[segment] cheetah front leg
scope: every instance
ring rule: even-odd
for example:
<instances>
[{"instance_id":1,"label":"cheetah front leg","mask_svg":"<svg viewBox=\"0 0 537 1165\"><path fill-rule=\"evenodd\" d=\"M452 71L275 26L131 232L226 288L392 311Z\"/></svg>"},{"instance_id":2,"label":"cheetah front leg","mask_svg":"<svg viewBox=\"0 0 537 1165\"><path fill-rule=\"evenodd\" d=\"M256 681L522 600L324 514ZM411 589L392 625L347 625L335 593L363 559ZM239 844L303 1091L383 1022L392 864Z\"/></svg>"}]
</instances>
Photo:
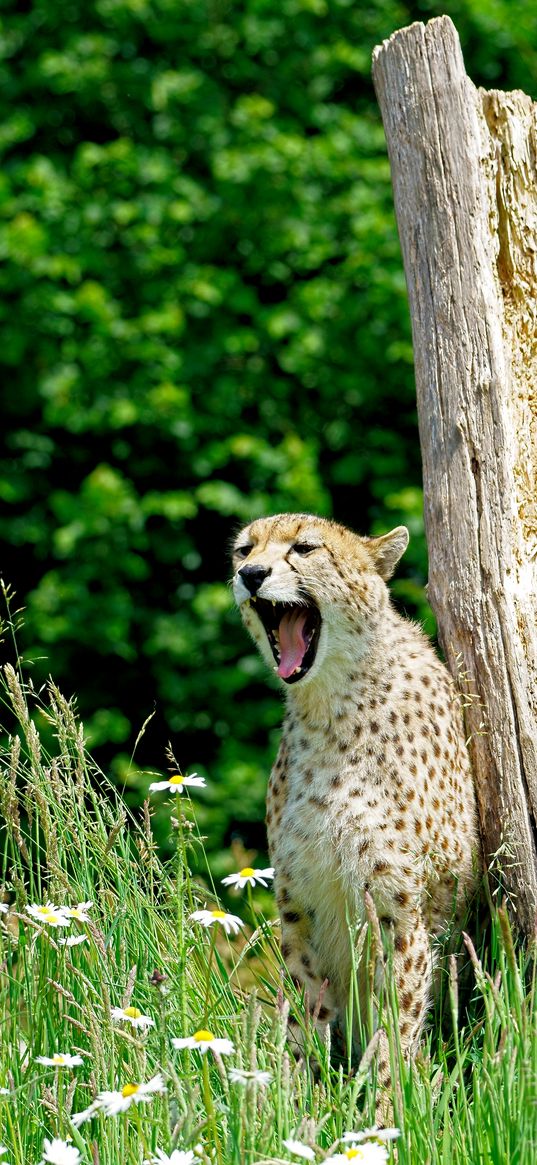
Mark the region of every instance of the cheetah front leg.
<instances>
[{"instance_id":1,"label":"cheetah front leg","mask_svg":"<svg viewBox=\"0 0 537 1165\"><path fill-rule=\"evenodd\" d=\"M393 937L393 960L388 958L386 971L393 974L398 1003L399 1029L399 1043L404 1059L409 1060L417 1048L430 1000L433 975L433 960L430 939L418 906L414 909L391 926ZM379 1104L382 1113L387 1090L396 1083L392 1078L388 1037L383 1030L380 1041L378 1060L378 1077L381 1090Z\"/></svg>"},{"instance_id":2,"label":"cheetah front leg","mask_svg":"<svg viewBox=\"0 0 537 1165\"><path fill-rule=\"evenodd\" d=\"M276 893L280 912L282 940L281 944L282 954L289 974L298 990L303 992L306 1014L312 1016L318 1034L323 1040L327 1023L332 1025L337 1015L337 1009L333 993L328 980L324 973L312 940L312 919L310 914L299 907L293 900L287 887L280 887ZM300 1053L304 1053L304 1021L291 1016L289 1024L296 1048Z\"/></svg>"}]
</instances>

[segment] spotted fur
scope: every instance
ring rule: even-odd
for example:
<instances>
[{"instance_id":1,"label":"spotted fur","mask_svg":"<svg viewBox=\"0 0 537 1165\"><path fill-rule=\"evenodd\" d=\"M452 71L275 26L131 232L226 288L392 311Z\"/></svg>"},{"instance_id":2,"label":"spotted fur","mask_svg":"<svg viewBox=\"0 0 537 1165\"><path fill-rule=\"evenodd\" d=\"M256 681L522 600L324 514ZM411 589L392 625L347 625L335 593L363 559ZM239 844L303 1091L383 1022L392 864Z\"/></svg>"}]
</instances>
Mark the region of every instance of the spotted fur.
<instances>
[{"instance_id":1,"label":"spotted fur","mask_svg":"<svg viewBox=\"0 0 537 1165\"><path fill-rule=\"evenodd\" d=\"M401 1044L407 1055L416 1047L430 998L433 969L431 937L440 934L475 883L477 842L474 790L464 738L460 705L450 676L419 629L393 609L386 584L409 541L403 526L380 538L361 538L338 524L304 514L285 514L253 522L236 538L233 589L244 622L271 668L276 663L262 622L255 610L255 599L292 603L315 602L322 620L314 663L303 677L286 683L286 712L280 749L269 780L267 814L269 846L282 925L282 950L289 972L304 989L323 1029L327 1021L344 1029L351 974L349 923L365 921L365 894L370 893L382 924L394 938L393 966L398 994ZM382 1084L390 1081L386 1044L378 1064Z\"/></svg>"}]
</instances>

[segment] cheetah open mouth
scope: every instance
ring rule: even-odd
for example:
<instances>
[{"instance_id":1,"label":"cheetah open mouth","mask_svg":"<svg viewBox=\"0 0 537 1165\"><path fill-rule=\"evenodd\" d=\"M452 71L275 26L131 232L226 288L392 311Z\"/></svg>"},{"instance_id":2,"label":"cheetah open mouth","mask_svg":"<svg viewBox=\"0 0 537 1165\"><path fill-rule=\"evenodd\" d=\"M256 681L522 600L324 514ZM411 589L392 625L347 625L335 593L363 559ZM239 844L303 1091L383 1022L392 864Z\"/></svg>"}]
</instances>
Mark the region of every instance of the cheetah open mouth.
<instances>
[{"instance_id":1,"label":"cheetah open mouth","mask_svg":"<svg viewBox=\"0 0 537 1165\"><path fill-rule=\"evenodd\" d=\"M277 666L276 670L279 677L287 683L295 683L307 674L314 662L317 650L321 625L321 617L317 607L309 598L302 604L273 601L252 596L250 603L262 622Z\"/></svg>"}]
</instances>

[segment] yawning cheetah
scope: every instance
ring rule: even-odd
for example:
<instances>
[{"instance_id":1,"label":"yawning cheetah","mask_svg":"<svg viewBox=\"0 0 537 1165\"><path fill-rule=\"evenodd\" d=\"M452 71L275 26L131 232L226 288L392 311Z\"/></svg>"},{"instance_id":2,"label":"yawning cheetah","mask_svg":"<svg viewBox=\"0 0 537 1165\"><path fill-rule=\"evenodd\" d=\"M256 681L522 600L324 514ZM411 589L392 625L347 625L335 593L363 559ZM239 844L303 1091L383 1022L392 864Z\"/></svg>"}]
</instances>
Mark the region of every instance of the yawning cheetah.
<instances>
[{"instance_id":1,"label":"yawning cheetah","mask_svg":"<svg viewBox=\"0 0 537 1165\"><path fill-rule=\"evenodd\" d=\"M477 839L474 791L464 740L460 708L451 679L420 630L393 609L386 584L409 541L405 526L377 538L360 537L334 522L303 514L285 514L255 521L241 532L235 543L233 589L244 622L266 660L285 685L287 707L280 750L270 778L267 808L269 845L281 918L283 954L291 975L303 985L313 1009L323 983L318 1024L334 1022L344 1029L351 974L349 923L364 920L364 894L369 890L383 926L393 934L395 975L399 1001L401 1043L407 1055L415 1046L429 1001L432 973L431 936L439 933L474 882ZM390 1082L385 1048L378 1071L382 1085Z\"/></svg>"}]
</instances>

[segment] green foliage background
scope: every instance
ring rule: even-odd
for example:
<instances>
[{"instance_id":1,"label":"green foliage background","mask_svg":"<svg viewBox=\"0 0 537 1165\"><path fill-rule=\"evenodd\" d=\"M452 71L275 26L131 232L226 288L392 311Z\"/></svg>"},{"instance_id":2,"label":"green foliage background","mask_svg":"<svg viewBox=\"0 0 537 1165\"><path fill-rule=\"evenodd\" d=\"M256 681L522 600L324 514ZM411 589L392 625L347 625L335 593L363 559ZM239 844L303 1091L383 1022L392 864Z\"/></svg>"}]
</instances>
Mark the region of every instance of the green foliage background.
<instances>
[{"instance_id":1,"label":"green foliage background","mask_svg":"<svg viewBox=\"0 0 537 1165\"><path fill-rule=\"evenodd\" d=\"M23 3L2 3L0 149L1 363L4 415L0 444L2 571L25 607L24 657L37 687L50 671L66 693L76 692L92 750L137 803L148 783L128 762L143 721L156 711L136 750L136 762L163 768L168 738L181 764L207 773L211 781L204 809L210 849L221 852L235 835L262 852L264 787L280 718L280 699L240 627L227 583L227 544L237 526L257 515L284 509L310 509L373 533L406 521L414 537L395 591L409 613L428 620L423 591L426 568L409 320L381 122L370 79L371 50L398 27L448 11L459 29L469 73L478 84L535 91L537 0L446 0L445 4L334 0L45 0Z\"/></svg>"}]
</instances>

